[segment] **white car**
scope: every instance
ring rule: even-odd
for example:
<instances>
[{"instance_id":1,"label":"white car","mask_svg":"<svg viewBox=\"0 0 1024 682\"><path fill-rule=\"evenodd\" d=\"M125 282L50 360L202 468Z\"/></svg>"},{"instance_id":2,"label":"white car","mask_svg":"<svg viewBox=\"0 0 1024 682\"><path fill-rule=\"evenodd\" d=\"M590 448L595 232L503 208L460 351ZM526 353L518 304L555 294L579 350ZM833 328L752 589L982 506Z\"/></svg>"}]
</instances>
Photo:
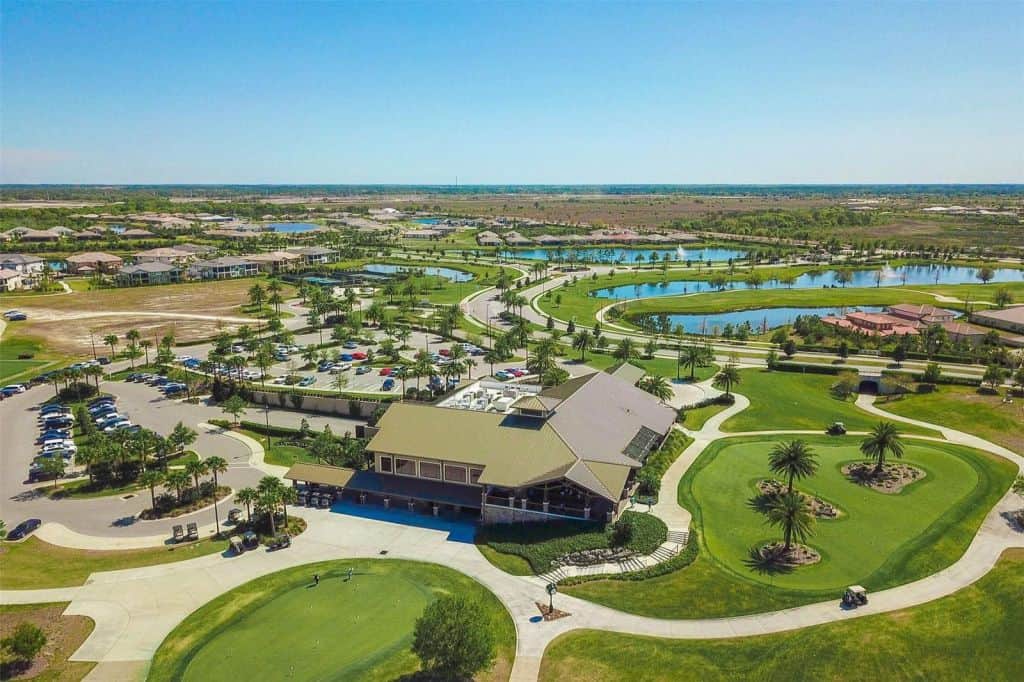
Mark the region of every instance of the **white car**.
<instances>
[{"instance_id":1,"label":"white car","mask_svg":"<svg viewBox=\"0 0 1024 682\"><path fill-rule=\"evenodd\" d=\"M101 428L105 426L120 420L125 419L125 417L116 412L95 419L96 424Z\"/></svg>"},{"instance_id":2,"label":"white car","mask_svg":"<svg viewBox=\"0 0 1024 682\"><path fill-rule=\"evenodd\" d=\"M1 390L7 393L23 393L28 389L22 384L14 384L3 387Z\"/></svg>"},{"instance_id":3,"label":"white car","mask_svg":"<svg viewBox=\"0 0 1024 682\"><path fill-rule=\"evenodd\" d=\"M352 366L351 363L340 363L332 366L329 372L332 374L336 374L341 372L350 370Z\"/></svg>"},{"instance_id":4,"label":"white car","mask_svg":"<svg viewBox=\"0 0 1024 682\"><path fill-rule=\"evenodd\" d=\"M278 376L273 379L271 383L275 385L281 385L286 383L287 379L285 376Z\"/></svg>"},{"instance_id":5,"label":"white car","mask_svg":"<svg viewBox=\"0 0 1024 682\"><path fill-rule=\"evenodd\" d=\"M192 355L180 355L175 357L175 362L181 364L187 361L195 359Z\"/></svg>"},{"instance_id":6,"label":"white car","mask_svg":"<svg viewBox=\"0 0 1024 682\"><path fill-rule=\"evenodd\" d=\"M255 380L260 379L263 375L261 371L255 370L243 370L242 375L244 379L251 380Z\"/></svg>"},{"instance_id":7,"label":"white car","mask_svg":"<svg viewBox=\"0 0 1024 682\"><path fill-rule=\"evenodd\" d=\"M125 428L132 426L132 422L127 419L123 419L112 423L104 428L103 429L104 433L109 433Z\"/></svg>"}]
</instances>

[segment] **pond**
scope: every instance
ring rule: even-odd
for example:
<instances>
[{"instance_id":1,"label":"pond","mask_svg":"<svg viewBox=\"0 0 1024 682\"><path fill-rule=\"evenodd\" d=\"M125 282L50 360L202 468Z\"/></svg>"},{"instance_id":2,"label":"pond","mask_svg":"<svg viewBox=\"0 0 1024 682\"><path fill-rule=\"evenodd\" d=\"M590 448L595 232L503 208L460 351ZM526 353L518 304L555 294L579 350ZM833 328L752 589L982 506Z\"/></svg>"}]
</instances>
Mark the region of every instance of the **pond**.
<instances>
[{"instance_id":1,"label":"pond","mask_svg":"<svg viewBox=\"0 0 1024 682\"><path fill-rule=\"evenodd\" d=\"M423 225L435 225L439 223L441 219L439 218L418 218L413 222Z\"/></svg>"},{"instance_id":2,"label":"pond","mask_svg":"<svg viewBox=\"0 0 1024 682\"><path fill-rule=\"evenodd\" d=\"M269 231L281 233L303 233L318 230L322 226L312 223L303 223L268 223L267 227Z\"/></svg>"},{"instance_id":3,"label":"pond","mask_svg":"<svg viewBox=\"0 0 1024 682\"><path fill-rule=\"evenodd\" d=\"M796 317L812 315L822 317L830 315L841 316L854 311L869 312L883 312L884 306L858 306L854 307L791 307L765 308L717 313L673 314L668 316L673 328L681 324L686 332L706 334L712 332L716 327L720 330L728 324L737 327L747 323L758 333L793 323Z\"/></svg>"},{"instance_id":4,"label":"pond","mask_svg":"<svg viewBox=\"0 0 1024 682\"><path fill-rule=\"evenodd\" d=\"M434 266L402 266L391 264L368 264L363 267L364 271L382 274L391 274L410 271L419 271L426 275L443 277L453 282L467 282L473 279L473 274L471 273L450 268Z\"/></svg>"},{"instance_id":5,"label":"pond","mask_svg":"<svg viewBox=\"0 0 1024 682\"><path fill-rule=\"evenodd\" d=\"M882 269L849 271L850 279L845 288L857 288L911 285L981 283L977 278L978 269L973 267L932 265L888 267ZM657 282L637 285L626 285L594 291L594 295L599 298L623 299L656 297L707 292L715 290L707 281L693 280L677 280L662 284ZM766 289L837 287L843 286L837 280L837 270L804 273L796 278L791 287L776 280L766 280L759 288ZM1024 281L1024 270L1009 268L994 269L993 282L1015 282ZM741 281L729 282L728 289L745 289L750 287Z\"/></svg>"},{"instance_id":6,"label":"pond","mask_svg":"<svg viewBox=\"0 0 1024 682\"><path fill-rule=\"evenodd\" d=\"M746 256L746 252L728 248L713 247L695 248L684 248L680 246L657 248L618 248L588 247L538 248L503 252L512 257L555 262L568 261L580 262L621 263L625 265L634 265L638 254L645 263L649 263L651 254L655 254L658 261L664 260L666 255L671 262L722 262L740 259Z\"/></svg>"}]
</instances>

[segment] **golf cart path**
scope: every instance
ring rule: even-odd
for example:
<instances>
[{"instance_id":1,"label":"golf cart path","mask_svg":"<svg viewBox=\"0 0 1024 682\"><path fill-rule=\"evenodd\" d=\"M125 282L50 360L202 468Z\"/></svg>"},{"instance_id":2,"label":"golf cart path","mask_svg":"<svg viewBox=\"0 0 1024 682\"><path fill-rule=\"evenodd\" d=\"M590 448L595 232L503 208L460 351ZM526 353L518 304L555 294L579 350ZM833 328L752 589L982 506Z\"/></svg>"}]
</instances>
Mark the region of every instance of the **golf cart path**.
<instances>
[{"instance_id":1,"label":"golf cart path","mask_svg":"<svg viewBox=\"0 0 1024 682\"><path fill-rule=\"evenodd\" d=\"M268 573L316 561L363 557L379 558L386 549L387 557L439 563L474 578L498 596L508 609L517 629L516 657L511 680L536 680L545 648L557 635L583 628L669 638L720 638L782 632L912 607L953 593L985 576L1006 548L1024 546L1024 535L1011 527L1004 516L1021 505L1018 497L1009 491L990 511L963 556L951 566L927 578L872 594L868 604L853 611L842 610L837 599L780 611L736 617L688 620L666 620L629 614L566 595L558 595L559 608L573 615L553 622L534 622L538 614L535 602L545 600L544 582L536 576L512 576L492 566L471 543L451 541L448 532L338 514L327 510L301 509L309 527L287 551L252 551L239 556L211 555L176 563L92 574L84 586L51 590L0 592L0 603L32 603L58 600L71 602L65 613L90 616L97 627L70 659L100 662L87 679L109 680L144 674L150 659L168 633L197 608L225 592ZM739 394L734 405L709 419L702 430L688 433L695 439L665 474L655 512L673 527L687 527L691 515L675 503L679 481L700 452L716 439L740 435L720 432L721 423L750 404ZM1024 467L1024 458L985 440L923 422L912 422L942 431L948 440L996 454ZM871 412L896 420L910 421L890 415L862 399Z\"/></svg>"}]
</instances>

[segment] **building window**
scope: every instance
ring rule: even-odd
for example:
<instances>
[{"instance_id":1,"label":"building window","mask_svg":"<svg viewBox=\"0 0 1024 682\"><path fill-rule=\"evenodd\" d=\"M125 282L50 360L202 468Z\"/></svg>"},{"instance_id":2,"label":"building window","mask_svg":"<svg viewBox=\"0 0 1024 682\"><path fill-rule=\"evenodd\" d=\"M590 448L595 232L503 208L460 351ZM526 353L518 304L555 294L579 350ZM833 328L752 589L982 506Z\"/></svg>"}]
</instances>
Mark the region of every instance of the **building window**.
<instances>
[{"instance_id":1,"label":"building window","mask_svg":"<svg viewBox=\"0 0 1024 682\"><path fill-rule=\"evenodd\" d=\"M425 462L420 462L419 469L420 477L430 479L440 480L441 476L441 467L439 463Z\"/></svg>"},{"instance_id":2,"label":"building window","mask_svg":"<svg viewBox=\"0 0 1024 682\"><path fill-rule=\"evenodd\" d=\"M470 483L477 484L479 479L483 472L483 469L479 468L470 468Z\"/></svg>"},{"instance_id":3,"label":"building window","mask_svg":"<svg viewBox=\"0 0 1024 682\"><path fill-rule=\"evenodd\" d=\"M467 475L466 468L464 467L449 465L445 465L444 470L444 477L446 481L461 483L467 483Z\"/></svg>"},{"instance_id":4,"label":"building window","mask_svg":"<svg viewBox=\"0 0 1024 682\"><path fill-rule=\"evenodd\" d=\"M388 456L382 456L379 458L380 472L387 473L392 473L392 458Z\"/></svg>"},{"instance_id":5,"label":"building window","mask_svg":"<svg viewBox=\"0 0 1024 682\"><path fill-rule=\"evenodd\" d=\"M400 458L395 458L395 469L398 474L409 476L416 476L416 464L415 460L404 459Z\"/></svg>"}]
</instances>

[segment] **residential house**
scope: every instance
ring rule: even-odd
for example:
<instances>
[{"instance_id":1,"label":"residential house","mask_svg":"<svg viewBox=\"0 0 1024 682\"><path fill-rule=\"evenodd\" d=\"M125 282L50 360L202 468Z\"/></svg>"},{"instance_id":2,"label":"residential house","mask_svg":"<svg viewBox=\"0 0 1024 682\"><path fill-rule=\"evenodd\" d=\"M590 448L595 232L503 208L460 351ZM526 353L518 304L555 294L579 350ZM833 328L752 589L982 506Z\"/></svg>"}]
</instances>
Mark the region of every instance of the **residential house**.
<instances>
[{"instance_id":1,"label":"residential house","mask_svg":"<svg viewBox=\"0 0 1024 682\"><path fill-rule=\"evenodd\" d=\"M69 274L82 274L99 272L110 273L119 271L123 265L123 259L115 255L101 252L86 252L72 255L66 258Z\"/></svg>"},{"instance_id":2,"label":"residential house","mask_svg":"<svg viewBox=\"0 0 1024 682\"><path fill-rule=\"evenodd\" d=\"M897 304L887 307L887 313L892 316L924 325L939 324L953 321L956 316L954 312L928 304Z\"/></svg>"},{"instance_id":3,"label":"residential house","mask_svg":"<svg viewBox=\"0 0 1024 682\"><path fill-rule=\"evenodd\" d=\"M408 230L402 233L402 237L410 239L433 240L439 239L444 235L441 231L434 229L416 229L412 230Z\"/></svg>"},{"instance_id":4,"label":"residential house","mask_svg":"<svg viewBox=\"0 0 1024 682\"><path fill-rule=\"evenodd\" d=\"M170 264L183 264L191 261L196 258L196 254L191 251L175 247L160 247L134 253L134 259L136 263L156 262Z\"/></svg>"},{"instance_id":5,"label":"residential house","mask_svg":"<svg viewBox=\"0 0 1024 682\"><path fill-rule=\"evenodd\" d=\"M970 320L984 326L1016 333L1024 334L1024 305L1018 305L999 310L985 310L973 313Z\"/></svg>"},{"instance_id":6,"label":"residential house","mask_svg":"<svg viewBox=\"0 0 1024 682\"><path fill-rule=\"evenodd\" d=\"M305 257L301 254L296 252L279 250L277 251L267 252L254 254L247 256L247 259L258 264L259 269L272 274L277 273L290 271L301 265L305 261Z\"/></svg>"},{"instance_id":7,"label":"residential house","mask_svg":"<svg viewBox=\"0 0 1024 682\"><path fill-rule=\"evenodd\" d=\"M124 266L118 274L118 280L121 284L130 285L144 285L176 283L182 281L182 268L177 264L155 261L149 261L136 264Z\"/></svg>"},{"instance_id":8,"label":"residential house","mask_svg":"<svg viewBox=\"0 0 1024 682\"><path fill-rule=\"evenodd\" d=\"M15 253L5 253L0 255L0 267L14 270L29 278L40 274L44 271L46 264L44 260L34 255Z\"/></svg>"},{"instance_id":9,"label":"residential house","mask_svg":"<svg viewBox=\"0 0 1024 682\"><path fill-rule=\"evenodd\" d=\"M518 397L505 413L456 409L404 403L392 404L377 425L378 430L366 448L375 461L372 472L296 463L284 477L339 489L358 500L432 509L436 515L442 506L478 511L484 523L564 520L568 519L614 521L627 506L636 485L636 475L648 455L661 445L675 422L675 411L631 384L606 373L600 372L569 380L562 385Z\"/></svg>"},{"instance_id":10,"label":"residential house","mask_svg":"<svg viewBox=\"0 0 1024 682\"><path fill-rule=\"evenodd\" d=\"M18 290L25 287L25 279L24 274L16 270L4 267L0 269L0 292L9 292Z\"/></svg>"},{"instance_id":11,"label":"residential house","mask_svg":"<svg viewBox=\"0 0 1024 682\"><path fill-rule=\"evenodd\" d=\"M515 231L511 231L504 235L504 241L509 246L527 246L533 244L532 240Z\"/></svg>"},{"instance_id":12,"label":"residential house","mask_svg":"<svg viewBox=\"0 0 1024 682\"><path fill-rule=\"evenodd\" d=\"M338 257L337 251L328 248L316 246L298 247L288 249L287 252L296 254L302 257L302 265L309 266L331 263L337 261Z\"/></svg>"},{"instance_id":13,"label":"residential house","mask_svg":"<svg viewBox=\"0 0 1024 682\"><path fill-rule=\"evenodd\" d=\"M192 263L189 268L190 277L202 279L227 279L258 275L259 267L257 263L250 260L233 256L224 256L209 260L203 260Z\"/></svg>"},{"instance_id":14,"label":"residential house","mask_svg":"<svg viewBox=\"0 0 1024 682\"><path fill-rule=\"evenodd\" d=\"M124 231L119 236L125 239L143 239L155 237L154 233L144 229L132 228Z\"/></svg>"},{"instance_id":15,"label":"residential house","mask_svg":"<svg viewBox=\"0 0 1024 682\"><path fill-rule=\"evenodd\" d=\"M479 246L496 247L502 245L502 240L495 232L487 230L480 232L476 235L476 240Z\"/></svg>"}]
</instances>

